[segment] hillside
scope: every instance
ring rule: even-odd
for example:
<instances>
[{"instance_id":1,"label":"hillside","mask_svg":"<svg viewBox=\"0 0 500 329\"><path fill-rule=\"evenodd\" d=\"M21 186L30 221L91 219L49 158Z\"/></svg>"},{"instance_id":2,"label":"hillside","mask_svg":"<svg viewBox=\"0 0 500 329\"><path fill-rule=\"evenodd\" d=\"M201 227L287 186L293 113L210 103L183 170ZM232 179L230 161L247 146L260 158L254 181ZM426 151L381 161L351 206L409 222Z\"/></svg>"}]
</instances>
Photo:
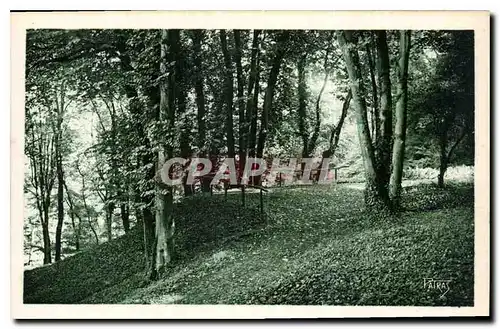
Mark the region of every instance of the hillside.
<instances>
[{"instance_id":1,"label":"hillside","mask_svg":"<svg viewBox=\"0 0 500 329\"><path fill-rule=\"evenodd\" d=\"M239 207L239 194L229 194L227 202L222 195L189 197L175 206L178 258L162 280L147 285L143 284L144 260L141 229L136 228L120 238L67 258L55 264L24 272L24 303L199 303L378 305L443 305L464 306L474 304L474 234L473 187L464 185L439 189L429 185L406 187L403 197L404 212L397 218L376 218L362 212L362 191L346 187L329 188L324 186L274 189L265 197L265 218L259 218L257 194L248 194L246 208ZM423 286L426 278L450 280L450 290L446 292Z\"/></svg>"}]
</instances>

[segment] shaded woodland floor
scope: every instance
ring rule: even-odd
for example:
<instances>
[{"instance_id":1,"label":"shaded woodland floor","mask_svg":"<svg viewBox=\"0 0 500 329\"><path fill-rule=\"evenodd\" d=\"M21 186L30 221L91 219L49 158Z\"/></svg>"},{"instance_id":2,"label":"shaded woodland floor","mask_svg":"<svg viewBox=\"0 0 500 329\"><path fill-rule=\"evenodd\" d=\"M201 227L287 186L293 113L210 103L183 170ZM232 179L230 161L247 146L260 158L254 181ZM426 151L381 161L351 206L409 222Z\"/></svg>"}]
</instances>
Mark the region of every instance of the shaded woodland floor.
<instances>
[{"instance_id":1,"label":"shaded woodland floor","mask_svg":"<svg viewBox=\"0 0 500 329\"><path fill-rule=\"evenodd\" d=\"M222 195L188 197L175 206L178 258L162 280L147 285L143 284L144 261L141 229L133 229L129 234L51 265L24 272L24 303L128 303L151 304L185 303L202 304L295 304L363 305L472 306L474 298L474 193L472 185L452 185L442 190L428 184L406 186L403 193L404 212L396 218L378 218L363 212L363 191L345 186L329 187L323 186L274 189L265 198L265 217L261 218L258 207L258 194L247 194L247 207L241 208L239 193L229 193L227 202ZM451 280L448 292L442 297L443 291L424 287L424 278Z\"/></svg>"}]
</instances>

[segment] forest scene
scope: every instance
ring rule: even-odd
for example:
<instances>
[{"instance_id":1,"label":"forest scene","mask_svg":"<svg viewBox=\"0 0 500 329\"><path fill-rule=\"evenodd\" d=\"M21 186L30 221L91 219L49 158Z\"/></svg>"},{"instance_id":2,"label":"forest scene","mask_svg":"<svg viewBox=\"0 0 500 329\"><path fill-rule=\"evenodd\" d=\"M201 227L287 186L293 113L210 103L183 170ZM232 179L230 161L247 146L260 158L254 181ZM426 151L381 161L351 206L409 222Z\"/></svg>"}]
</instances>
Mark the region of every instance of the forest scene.
<instances>
[{"instance_id":1,"label":"forest scene","mask_svg":"<svg viewBox=\"0 0 500 329\"><path fill-rule=\"evenodd\" d=\"M23 299L25 304L217 304L474 306L474 198L475 128L474 31L459 30L244 30L36 29L27 31L25 75L24 177L24 256Z\"/></svg>"}]
</instances>

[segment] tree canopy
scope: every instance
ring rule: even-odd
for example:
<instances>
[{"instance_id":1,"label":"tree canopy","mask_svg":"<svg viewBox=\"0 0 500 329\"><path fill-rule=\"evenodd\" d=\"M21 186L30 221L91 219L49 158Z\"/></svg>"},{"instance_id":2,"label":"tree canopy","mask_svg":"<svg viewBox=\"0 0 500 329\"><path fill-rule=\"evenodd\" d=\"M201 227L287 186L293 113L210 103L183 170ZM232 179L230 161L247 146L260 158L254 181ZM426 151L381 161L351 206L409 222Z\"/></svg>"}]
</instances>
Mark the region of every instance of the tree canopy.
<instances>
[{"instance_id":1,"label":"tree canopy","mask_svg":"<svg viewBox=\"0 0 500 329\"><path fill-rule=\"evenodd\" d=\"M185 174L181 185L165 186L159 174L165 161L174 158L208 158L216 169L228 158L237 158L238 186L242 185L243 168L249 159L299 159L299 165L291 175L278 176L292 184L306 174L302 158L317 158L321 168L343 167L344 179L365 182L365 208L390 213L400 211L401 184L408 170L414 168L433 168L439 171L435 181L443 188L449 165L474 164L474 34L470 31L384 31L265 30L29 30L27 34L26 61L25 151L26 159L25 192L29 211L25 221L25 252L29 266L33 252L41 256L46 264L128 232L134 225L143 228L147 279L157 279L176 256L174 245L176 218L173 206L178 199L212 191L212 187L202 179L190 185ZM278 185L277 178L267 170L246 184L259 187ZM321 182L319 175L313 176L313 183ZM221 180L215 187L226 188Z\"/></svg>"}]
</instances>

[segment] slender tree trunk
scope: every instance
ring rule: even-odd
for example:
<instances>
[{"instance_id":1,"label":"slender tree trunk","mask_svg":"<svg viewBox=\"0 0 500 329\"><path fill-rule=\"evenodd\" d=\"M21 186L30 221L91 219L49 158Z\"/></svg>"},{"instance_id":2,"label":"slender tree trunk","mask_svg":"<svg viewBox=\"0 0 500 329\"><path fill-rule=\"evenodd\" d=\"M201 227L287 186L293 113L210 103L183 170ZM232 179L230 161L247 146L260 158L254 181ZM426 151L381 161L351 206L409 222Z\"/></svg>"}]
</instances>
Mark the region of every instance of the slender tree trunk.
<instances>
[{"instance_id":1,"label":"slender tree trunk","mask_svg":"<svg viewBox=\"0 0 500 329\"><path fill-rule=\"evenodd\" d=\"M48 264L52 263L52 256L50 239L49 224L49 207L51 206L46 201L43 207L43 215L44 219L42 223L43 246L43 262L44 264Z\"/></svg>"},{"instance_id":2,"label":"slender tree trunk","mask_svg":"<svg viewBox=\"0 0 500 329\"><path fill-rule=\"evenodd\" d=\"M76 214L74 205L73 200L70 193L66 183L64 180L64 186L66 193L67 198L69 207L72 226L75 237L75 245L76 251L80 251L80 245L81 227L82 221L80 215ZM75 218L75 214L78 218L78 224L76 224Z\"/></svg>"},{"instance_id":3,"label":"slender tree trunk","mask_svg":"<svg viewBox=\"0 0 500 329\"><path fill-rule=\"evenodd\" d=\"M366 184L365 191L365 203L367 208L373 210L386 210L388 206L387 191L383 189L383 185L381 185L377 176L374 150L371 138L370 133L367 115L367 108L365 98L365 92L360 71L359 55L356 46L352 41L352 36L350 31L342 31L337 34L338 39L347 68L355 111L358 135L365 171Z\"/></svg>"},{"instance_id":4,"label":"slender tree trunk","mask_svg":"<svg viewBox=\"0 0 500 329\"><path fill-rule=\"evenodd\" d=\"M205 115L206 111L205 106L204 81L203 72L202 62L201 47L204 36L202 30L194 30L192 39L193 41L193 47L194 57L193 59L196 71L194 77L195 93L197 108L198 141L198 147L202 155L206 154L205 153L205 144L206 134Z\"/></svg>"},{"instance_id":5,"label":"slender tree trunk","mask_svg":"<svg viewBox=\"0 0 500 329\"><path fill-rule=\"evenodd\" d=\"M225 126L227 142L228 152L228 158L234 158L235 154L235 145L233 127L233 70L231 61L231 57L229 52L227 43L226 30L220 30L220 39L224 60L225 69L224 70L224 90L226 110L226 126Z\"/></svg>"},{"instance_id":6,"label":"slender tree trunk","mask_svg":"<svg viewBox=\"0 0 500 329\"><path fill-rule=\"evenodd\" d=\"M257 149L257 157L262 159L269 127L268 128L269 114L272 109L272 105L274 94L276 84L282 62L287 49L287 43L290 35L289 31L284 30L279 36L277 42L277 47L270 71L266 89L264 99L263 111L261 119L261 126L259 134Z\"/></svg>"},{"instance_id":7,"label":"slender tree trunk","mask_svg":"<svg viewBox=\"0 0 500 329\"><path fill-rule=\"evenodd\" d=\"M307 56L307 52L304 52L299 58L297 63L298 77L298 98L299 104L297 113L298 115L298 121L299 133L302 140L302 158L308 158L309 156L308 144L309 136L309 130L307 124L307 89L305 75L305 67ZM304 162L302 165L302 172L304 169Z\"/></svg>"},{"instance_id":8,"label":"slender tree trunk","mask_svg":"<svg viewBox=\"0 0 500 329\"><path fill-rule=\"evenodd\" d=\"M377 66L380 91L380 133L376 141L376 169L382 188L387 189L389 185L392 141L392 97L391 92L390 69L389 57L386 32L385 30L376 31L377 53Z\"/></svg>"},{"instance_id":9,"label":"slender tree trunk","mask_svg":"<svg viewBox=\"0 0 500 329\"><path fill-rule=\"evenodd\" d=\"M100 243L99 236L96 229L95 228L92 222L92 217L88 217L89 226L94 236L96 243L96 245L99 245ZM99 219L95 218L95 222L97 223L97 226L99 226L97 222L98 220Z\"/></svg>"},{"instance_id":10,"label":"slender tree trunk","mask_svg":"<svg viewBox=\"0 0 500 329\"><path fill-rule=\"evenodd\" d=\"M111 154L111 184L110 193L112 200L120 200L120 208L125 198L129 198L127 197L124 192L125 191L124 184L120 181L119 176L119 165L117 156L115 154ZM117 139L116 110L113 104L110 106L108 106L111 122L111 126L110 130L111 134L110 138L112 152L116 152L117 148ZM109 204L109 217L107 225L108 233L108 241L112 240L112 224L113 216L116 205L115 201L114 201ZM123 221L123 213L121 213L122 219Z\"/></svg>"},{"instance_id":11,"label":"slender tree trunk","mask_svg":"<svg viewBox=\"0 0 500 329\"><path fill-rule=\"evenodd\" d=\"M86 201L85 190L86 189L85 182L85 176L84 176L77 163L77 169L82 179L81 195L83 204L88 222L89 226L91 230L94 235L96 242L97 246L99 243L99 238L97 232L94 227L92 223L92 217L89 213L89 209L88 205Z\"/></svg>"},{"instance_id":12,"label":"slender tree trunk","mask_svg":"<svg viewBox=\"0 0 500 329\"><path fill-rule=\"evenodd\" d=\"M78 252L80 249L80 225L77 225L75 218L74 210L72 206L70 206L70 215L72 227L74 233L75 239L75 250Z\"/></svg>"},{"instance_id":13,"label":"slender tree trunk","mask_svg":"<svg viewBox=\"0 0 500 329\"><path fill-rule=\"evenodd\" d=\"M129 213L128 204L122 203L120 205L120 212L124 229L125 233L129 232L130 228L130 220Z\"/></svg>"},{"instance_id":14,"label":"slender tree trunk","mask_svg":"<svg viewBox=\"0 0 500 329\"><path fill-rule=\"evenodd\" d=\"M444 188L444 176L446 172L448 164L447 159L448 136L448 123L446 120L440 125L438 142L439 146L440 162L439 168L438 183L438 187Z\"/></svg>"},{"instance_id":15,"label":"slender tree trunk","mask_svg":"<svg viewBox=\"0 0 500 329\"><path fill-rule=\"evenodd\" d=\"M138 225L143 225L143 221L144 221L143 217L143 213L140 206L142 200L141 198L140 191L137 185L139 184L134 184L134 196L133 194L134 202L134 213L137 226Z\"/></svg>"},{"instance_id":16,"label":"slender tree trunk","mask_svg":"<svg viewBox=\"0 0 500 329\"><path fill-rule=\"evenodd\" d=\"M44 204L44 220L42 223L43 246L44 252L44 264L49 264L52 262L51 251L51 245L49 227L48 222L49 224L49 206L48 204Z\"/></svg>"},{"instance_id":17,"label":"slender tree trunk","mask_svg":"<svg viewBox=\"0 0 500 329\"><path fill-rule=\"evenodd\" d=\"M155 250L154 246L155 238L155 218L149 207L144 209L142 214L143 220L143 237L144 247L146 266L146 275L148 279L154 279L156 276L154 261L155 261Z\"/></svg>"},{"instance_id":18,"label":"slender tree trunk","mask_svg":"<svg viewBox=\"0 0 500 329\"><path fill-rule=\"evenodd\" d=\"M209 155L208 149L206 143L206 117L205 119L206 111L205 105L204 82L201 50L201 46L203 39L203 30L194 30L192 38L193 41L194 63L196 69L194 79L195 91L195 95L197 107L198 142L197 142L201 157L208 157ZM201 188L202 192L210 192L210 181L206 179L202 179L201 184Z\"/></svg>"},{"instance_id":19,"label":"slender tree trunk","mask_svg":"<svg viewBox=\"0 0 500 329\"><path fill-rule=\"evenodd\" d=\"M321 93L323 92L322 90L319 97L318 95L318 101L316 106L315 115L315 123L313 132L309 142L308 150L310 156L313 154L316 148L317 141L320 133L321 123L321 112L320 103Z\"/></svg>"},{"instance_id":20,"label":"slender tree trunk","mask_svg":"<svg viewBox=\"0 0 500 329\"><path fill-rule=\"evenodd\" d=\"M352 92L350 88L343 103L341 115L337 124L331 133L329 141L329 148L325 151L324 151L322 155L321 168L325 167L324 161L329 160L335 155L338 145L340 138L341 131L352 99Z\"/></svg>"},{"instance_id":21,"label":"slender tree trunk","mask_svg":"<svg viewBox=\"0 0 500 329\"><path fill-rule=\"evenodd\" d=\"M154 227L155 225L154 221L155 219L151 208L153 204L154 197L150 195L141 196L138 193L137 197L143 205L141 218L142 217L144 237L144 246L146 265L146 269L147 277L156 274L151 270L154 268L153 257L154 252L153 247L155 239ZM144 178L147 181L153 180L155 173L155 168L154 155L152 151L151 143L146 135L144 126L141 124L137 124L136 129L138 140L145 145L145 150L140 156L142 166L147 166L151 168L146 174ZM132 80L126 80L124 87L125 93L129 102L129 108L135 122L139 123L144 121L143 112L142 110L143 106L139 99L137 89ZM134 71L134 69L131 63L131 59L127 51L127 46L125 42L117 45L120 52L120 65L125 73ZM95 235L98 244L97 235Z\"/></svg>"},{"instance_id":22,"label":"slender tree trunk","mask_svg":"<svg viewBox=\"0 0 500 329\"><path fill-rule=\"evenodd\" d=\"M260 44L259 37L262 30L254 30L253 35L252 46L249 81L247 86L246 119L246 127L247 131L246 136L246 147L250 158L255 156L255 149L257 125L257 112L259 88L258 89L259 79L259 60L260 56L259 45Z\"/></svg>"},{"instance_id":23,"label":"slender tree trunk","mask_svg":"<svg viewBox=\"0 0 500 329\"><path fill-rule=\"evenodd\" d=\"M182 129L180 139L180 149L181 153L180 154L182 158L189 159L191 156L191 149L189 139L189 127L187 122L185 122ZM182 179L183 190L184 192L184 196L190 196L194 194L193 184L187 184L187 175L184 175ZM181 113L181 109L185 111L185 97L183 101L178 101L178 108Z\"/></svg>"},{"instance_id":24,"label":"slender tree trunk","mask_svg":"<svg viewBox=\"0 0 500 329\"><path fill-rule=\"evenodd\" d=\"M398 66L398 86L397 84L398 96L396 106L396 118L394 142L392 161L392 171L390 179L389 195L393 209L399 209L400 205L401 184L402 180L405 149L406 133L408 89L408 74L410 43L410 31L406 30L400 31L400 56Z\"/></svg>"},{"instance_id":25,"label":"slender tree trunk","mask_svg":"<svg viewBox=\"0 0 500 329\"><path fill-rule=\"evenodd\" d=\"M151 208L154 206L154 196L147 196L142 198L142 202L145 205L142 211L143 226L144 240L144 245L146 264L146 269L147 277L152 276L156 274L153 270L154 266L154 260L153 255L154 255L155 227L155 216ZM154 159L153 153L147 152L143 157L143 164L153 164ZM153 165L151 170L148 172L147 177L154 177L156 165Z\"/></svg>"},{"instance_id":26,"label":"slender tree trunk","mask_svg":"<svg viewBox=\"0 0 500 329\"><path fill-rule=\"evenodd\" d=\"M113 215L115 207L114 203L112 201L108 201L108 203L106 207L106 225L107 241L111 241L112 239L112 227Z\"/></svg>"},{"instance_id":27,"label":"slender tree trunk","mask_svg":"<svg viewBox=\"0 0 500 329\"><path fill-rule=\"evenodd\" d=\"M51 253L50 238L49 234L48 225L49 224L45 223L43 224L42 225L43 242L44 248L43 246L44 252L44 264L49 264L52 262L51 257Z\"/></svg>"},{"instance_id":28,"label":"slender tree trunk","mask_svg":"<svg viewBox=\"0 0 500 329\"><path fill-rule=\"evenodd\" d=\"M47 182L49 176L52 176L51 153L47 153L44 155L48 158L46 162L42 160L38 163L36 162L40 159L30 154L33 184L35 188L35 195L36 203L42 228L42 232L44 260L44 264L48 264L52 262L51 255L51 247L49 227L49 215L51 199L52 184L54 180L51 179ZM39 154L44 154L41 149L44 149L41 144L45 140L41 136L39 143ZM35 140L33 131L32 139Z\"/></svg>"},{"instance_id":29,"label":"slender tree trunk","mask_svg":"<svg viewBox=\"0 0 500 329\"><path fill-rule=\"evenodd\" d=\"M466 131L465 127L462 133L455 142L447 153L448 141L448 129L447 124L442 131L441 129L439 140L440 152L440 165L438 179L438 187L444 188L444 177L446 172L452 156L456 148L464 138L467 134L467 129Z\"/></svg>"},{"instance_id":30,"label":"slender tree trunk","mask_svg":"<svg viewBox=\"0 0 500 329\"><path fill-rule=\"evenodd\" d=\"M155 207L156 211L155 216L155 240L153 246L154 253L151 260L151 267L148 275L150 279L154 280L162 275L166 266L173 260L174 254L174 229L175 227L173 215L173 191L171 186L162 184L161 178L156 176ZM169 64L178 60L179 48L179 30L162 30L160 43L161 47L161 56L160 69L162 78L160 81L160 121L165 123L169 130L173 130L175 122L175 98L176 76L175 72L169 72ZM156 169L158 173L165 161L173 156L173 136L169 135L163 146L158 152ZM164 78L168 75L167 79Z\"/></svg>"},{"instance_id":31,"label":"slender tree trunk","mask_svg":"<svg viewBox=\"0 0 500 329\"><path fill-rule=\"evenodd\" d=\"M44 264L48 264L52 262L51 253L51 245L49 227L49 214L50 210L52 189L55 181L54 174L56 169L54 153L56 134L48 134L44 126L39 122L32 120L32 113L26 110L26 133L30 135L31 139L31 144L27 151L32 150L36 152L27 152L30 159L31 179L35 192L35 200L39 213L42 232L44 260Z\"/></svg>"},{"instance_id":32,"label":"slender tree trunk","mask_svg":"<svg viewBox=\"0 0 500 329\"><path fill-rule=\"evenodd\" d=\"M241 61L242 53L241 39L239 30L233 30L234 35L235 47L234 58L236 63L237 83L238 110L239 118L239 165L238 182L241 182L241 180L246 161L246 151L247 153L246 142L247 136L246 136L248 129L245 119L246 118L245 113L245 94L244 96L245 79L243 75L243 70Z\"/></svg>"},{"instance_id":33,"label":"slender tree trunk","mask_svg":"<svg viewBox=\"0 0 500 329\"><path fill-rule=\"evenodd\" d=\"M55 262L61 260L62 236L62 231L64 219L64 178L62 165L62 161L60 151L58 151L57 160L57 170L58 188L57 197L58 219L56 229L55 254Z\"/></svg>"},{"instance_id":34,"label":"slender tree trunk","mask_svg":"<svg viewBox=\"0 0 500 329\"><path fill-rule=\"evenodd\" d=\"M447 166L446 157L441 154L444 152L441 152L440 160L440 164L438 178L438 187L443 188L444 188L444 177L447 170Z\"/></svg>"},{"instance_id":35,"label":"slender tree trunk","mask_svg":"<svg viewBox=\"0 0 500 329\"><path fill-rule=\"evenodd\" d=\"M32 260L33 244L33 229L31 229L29 236L25 236L29 244L28 255L28 261L24 263L25 267L27 265L31 265ZM31 222L30 223L31 225Z\"/></svg>"},{"instance_id":36,"label":"slender tree trunk","mask_svg":"<svg viewBox=\"0 0 500 329\"><path fill-rule=\"evenodd\" d=\"M249 157L253 159L256 155L257 132L258 114L258 108L260 92L260 72L259 68L260 62L260 55L258 52L257 57L254 90L250 108L249 116L249 120L250 124L248 145L249 151Z\"/></svg>"},{"instance_id":37,"label":"slender tree trunk","mask_svg":"<svg viewBox=\"0 0 500 329\"><path fill-rule=\"evenodd\" d=\"M372 138L376 145L380 132L380 118L378 100L378 91L375 73L375 67L374 60L371 48L371 44L367 44L366 47L367 56L370 75L371 84L372 90L372 115L373 129Z\"/></svg>"},{"instance_id":38,"label":"slender tree trunk","mask_svg":"<svg viewBox=\"0 0 500 329\"><path fill-rule=\"evenodd\" d=\"M328 48L325 53L324 64L325 75L324 78L323 83L317 98L316 103L315 113L316 117L314 128L312 135L309 141L308 151L311 156L316 148L317 140L319 136L321 125L321 99L327 84L329 76L328 61L329 54L331 49ZM317 178L320 175L316 175Z\"/></svg>"},{"instance_id":39,"label":"slender tree trunk","mask_svg":"<svg viewBox=\"0 0 500 329\"><path fill-rule=\"evenodd\" d=\"M64 81L61 85L60 101L56 100L57 112L57 122L54 133L56 137L55 136L56 169L58 186L57 193L57 205L58 219L56 228L55 247L55 262L60 261L61 257L62 239L62 232L64 220L64 176L62 160L62 129L63 115L65 108L65 98ZM60 96L56 94L56 99Z\"/></svg>"},{"instance_id":40,"label":"slender tree trunk","mask_svg":"<svg viewBox=\"0 0 500 329\"><path fill-rule=\"evenodd\" d=\"M210 89L213 99L213 111L207 130L212 132L212 138L206 141L209 143L208 148L210 152L210 158L218 158L220 154L220 150L222 146L222 141L224 140L224 136L226 135L224 123L221 126L220 118L223 117L225 122L224 95L223 91L221 92L220 88L213 83L207 85Z\"/></svg>"},{"instance_id":41,"label":"slender tree trunk","mask_svg":"<svg viewBox=\"0 0 500 329\"><path fill-rule=\"evenodd\" d=\"M181 125L180 140L180 154L181 158L190 159L192 154L190 136L190 129L191 123L186 116L187 110L187 82L185 76L185 69L186 65L185 61L185 57L179 43L176 47L175 72L176 85L175 89L175 97L177 101L177 108L180 117L184 116L178 125ZM183 180L183 188L185 196L190 196L194 194L193 185L187 183L187 175L184 175Z\"/></svg>"}]
</instances>

